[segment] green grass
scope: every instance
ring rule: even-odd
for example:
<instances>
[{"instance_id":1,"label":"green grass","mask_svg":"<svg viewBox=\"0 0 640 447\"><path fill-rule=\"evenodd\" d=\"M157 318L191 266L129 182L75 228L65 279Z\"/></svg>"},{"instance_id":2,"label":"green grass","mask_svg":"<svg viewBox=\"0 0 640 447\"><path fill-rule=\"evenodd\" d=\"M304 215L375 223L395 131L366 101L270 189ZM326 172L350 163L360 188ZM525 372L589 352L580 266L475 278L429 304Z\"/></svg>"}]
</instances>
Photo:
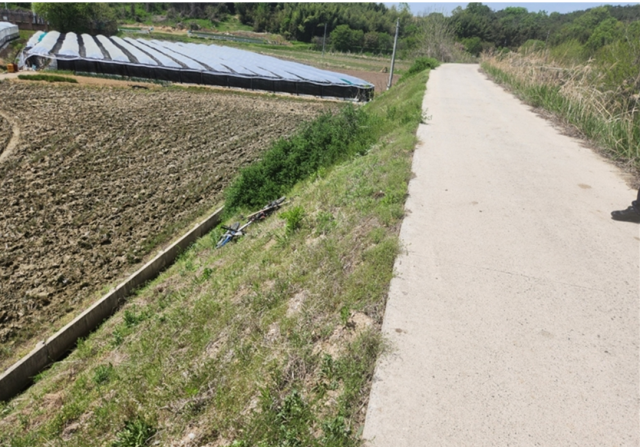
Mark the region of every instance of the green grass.
<instances>
[{"instance_id":1,"label":"green grass","mask_svg":"<svg viewBox=\"0 0 640 447\"><path fill-rule=\"evenodd\" d=\"M358 446L375 362L385 345L380 333L387 292L399 246L398 237L416 138L414 133L422 115L420 109L428 73L422 72L379 96L361 110L377 122L377 139L364 151L356 152L332 165L323 165L293 186L288 195L290 203L270 218L247 228L247 235L219 250L213 249L222 231L218 228L195 243L172 267L135 294L116 315L80 343L74 352L39 375L37 383L20 396L0 406L0 445L23 446L60 445L70 446L111 445L170 445L193 436L193 445L250 446ZM229 222L241 219L236 214Z\"/></svg>"},{"instance_id":2,"label":"green grass","mask_svg":"<svg viewBox=\"0 0 640 447\"><path fill-rule=\"evenodd\" d=\"M56 82L77 83L77 79L62 76L45 74L29 75L21 75L18 75L18 78L22 80L37 81Z\"/></svg>"},{"instance_id":3,"label":"green grass","mask_svg":"<svg viewBox=\"0 0 640 447\"><path fill-rule=\"evenodd\" d=\"M543 83L535 83L509 73L493 65L488 60L480 65L497 83L509 86L521 99L535 107L540 107L553 113L567 123L574 126L587 138L595 142L606 150L606 155L616 160L631 164L640 173L640 114L638 110L630 107L621 111L607 110L606 106L587 97L583 98L578 94L567 95L559 86Z\"/></svg>"}]
</instances>

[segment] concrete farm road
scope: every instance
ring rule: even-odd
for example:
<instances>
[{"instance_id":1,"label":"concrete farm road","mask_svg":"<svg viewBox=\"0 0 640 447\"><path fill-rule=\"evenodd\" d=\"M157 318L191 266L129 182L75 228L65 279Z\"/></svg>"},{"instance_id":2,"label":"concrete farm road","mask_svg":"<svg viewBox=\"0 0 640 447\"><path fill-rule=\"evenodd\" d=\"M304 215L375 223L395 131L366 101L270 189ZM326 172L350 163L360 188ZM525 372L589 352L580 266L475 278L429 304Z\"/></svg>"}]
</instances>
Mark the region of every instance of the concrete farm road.
<instances>
[{"instance_id":1,"label":"concrete farm road","mask_svg":"<svg viewBox=\"0 0 640 447\"><path fill-rule=\"evenodd\" d=\"M400 236L406 251L396 259L396 276L392 281L382 330L393 346L377 365L363 435L369 447L474 446L640 446L639 315L639 225L610 220L610 211L627 207L635 196L618 169L573 138L564 135L478 71L477 65L443 65L431 73L423 106L433 118L417 130L420 141L414 156L407 209Z\"/></svg>"}]
</instances>

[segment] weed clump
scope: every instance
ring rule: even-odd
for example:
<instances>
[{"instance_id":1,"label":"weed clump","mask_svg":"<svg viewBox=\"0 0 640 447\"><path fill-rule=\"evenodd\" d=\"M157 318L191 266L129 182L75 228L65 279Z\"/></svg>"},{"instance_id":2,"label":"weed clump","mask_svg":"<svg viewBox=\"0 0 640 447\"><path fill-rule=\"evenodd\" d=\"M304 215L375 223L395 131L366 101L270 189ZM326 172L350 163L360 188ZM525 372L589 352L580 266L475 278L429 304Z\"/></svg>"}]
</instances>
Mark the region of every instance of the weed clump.
<instances>
[{"instance_id":1,"label":"weed clump","mask_svg":"<svg viewBox=\"0 0 640 447\"><path fill-rule=\"evenodd\" d=\"M412 65L402 76L398 82L402 82L418 73L422 72L428 69L433 69L437 68L440 64L440 62L434 58L428 57L419 57L415 59Z\"/></svg>"},{"instance_id":2,"label":"weed clump","mask_svg":"<svg viewBox=\"0 0 640 447\"><path fill-rule=\"evenodd\" d=\"M142 447L149 444L148 443L151 437L155 434L156 430L153 426L141 418L130 421L126 421L124 429L118 433L116 441L111 444L111 447Z\"/></svg>"},{"instance_id":3,"label":"weed clump","mask_svg":"<svg viewBox=\"0 0 640 447\"><path fill-rule=\"evenodd\" d=\"M260 161L242 170L239 176L226 192L225 210L229 215L241 207L257 207L285 194L298 182L316 172L322 167L327 167L356 154L364 154L366 150L377 138L376 124L377 118L362 110L349 105L336 114L326 113L306 125L296 134L289 138L277 140Z\"/></svg>"},{"instance_id":4,"label":"weed clump","mask_svg":"<svg viewBox=\"0 0 640 447\"><path fill-rule=\"evenodd\" d=\"M100 385L107 382L114 376L115 372L112 364L111 363L104 365L100 365L94 370L93 381L96 385Z\"/></svg>"},{"instance_id":5,"label":"weed clump","mask_svg":"<svg viewBox=\"0 0 640 447\"><path fill-rule=\"evenodd\" d=\"M289 236L292 234L302 226L302 223L305 216L305 212L303 208L299 206L296 206L287 211L281 213L280 217L286 221L286 232Z\"/></svg>"}]
</instances>

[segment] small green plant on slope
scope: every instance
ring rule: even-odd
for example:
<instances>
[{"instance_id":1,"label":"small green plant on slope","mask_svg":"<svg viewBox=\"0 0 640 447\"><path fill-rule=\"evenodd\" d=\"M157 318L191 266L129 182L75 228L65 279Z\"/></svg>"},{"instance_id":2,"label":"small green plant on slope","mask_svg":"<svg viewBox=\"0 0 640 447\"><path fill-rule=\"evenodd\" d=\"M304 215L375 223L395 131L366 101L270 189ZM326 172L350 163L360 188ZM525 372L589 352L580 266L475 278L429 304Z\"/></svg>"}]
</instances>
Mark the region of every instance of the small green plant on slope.
<instances>
[{"instance_id":1,"label":"small green plant on slope","mask_svg":"<svg viewBox=\"0 0 640 447\"><path fill-rule=\"evenodd\" d=\"M301 227L305 216L304 208L297 206L281 213L280 217L286 221L286 231L287 235L291 235Z\"/></svg>"},{"instance_id":2,"label":"small green plant on slope","mask_svg":"<svg viewBox=\"0 0 640 447\"><path fill-rule=\"evenodd\" d=\"M99 365L94 371L93 382L98 385L108 382L112 378L114 374L114 370L113 365L110 363L106 365Z\"/></svg>"},{"instance_id":3,"label":"small green plant on slope","mask_svg":"<svg viewBox=\"0 0 640 447\"><path fill-rule=\"evenodd\" d=\"M156 430L154 427L142 419L139 418L131 421L126 421L123 430L118 433L117 438L111 445L113 447L142 447L148 445L151 437L155 434Z\"/></svg>"}]
</instances>

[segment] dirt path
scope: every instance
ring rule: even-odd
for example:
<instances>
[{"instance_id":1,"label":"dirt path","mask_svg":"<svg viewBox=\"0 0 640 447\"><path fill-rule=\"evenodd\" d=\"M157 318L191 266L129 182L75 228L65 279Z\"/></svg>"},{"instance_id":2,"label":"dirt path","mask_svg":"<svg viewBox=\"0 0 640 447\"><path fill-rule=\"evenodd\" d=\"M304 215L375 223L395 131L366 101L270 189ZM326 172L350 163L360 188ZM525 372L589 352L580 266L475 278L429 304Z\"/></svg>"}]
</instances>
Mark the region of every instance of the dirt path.
<instances>
[{"instance_id":1,"label":"dirt path","mask_svg":"<svg viewBox=\"0 0 640 447\"><path fill-rule=\"evenodd\" d=\"M627 186L622 172L576 140L566 136L479 73L476 65L444 65L432 73L424 103L432 119L417 132L421 141L415 153L405 221L400 236L407 251L396 260L397 277L391 283L383 330L394 346L376 369L364 433L369 446L592 446L615 445L636 446L640 444L639 413L639 225L612 221L609 211L627 207L636 194Z\"/></svg>"},{"instance_id":2,"label":"dirt path","mask_svg":"<svg viewBox=\"0 0 640 447\"><path fill-rule=\"evenodd\" d=\"M20 129L18 125L7 113L0 111L0 117L4 118L11 126L12 131L12 135L7 144L6 147L2 148L0 146L0 163L2 163L13 151L17 146L19 142L20 138Z\"/></svg>"}]
</instances>

